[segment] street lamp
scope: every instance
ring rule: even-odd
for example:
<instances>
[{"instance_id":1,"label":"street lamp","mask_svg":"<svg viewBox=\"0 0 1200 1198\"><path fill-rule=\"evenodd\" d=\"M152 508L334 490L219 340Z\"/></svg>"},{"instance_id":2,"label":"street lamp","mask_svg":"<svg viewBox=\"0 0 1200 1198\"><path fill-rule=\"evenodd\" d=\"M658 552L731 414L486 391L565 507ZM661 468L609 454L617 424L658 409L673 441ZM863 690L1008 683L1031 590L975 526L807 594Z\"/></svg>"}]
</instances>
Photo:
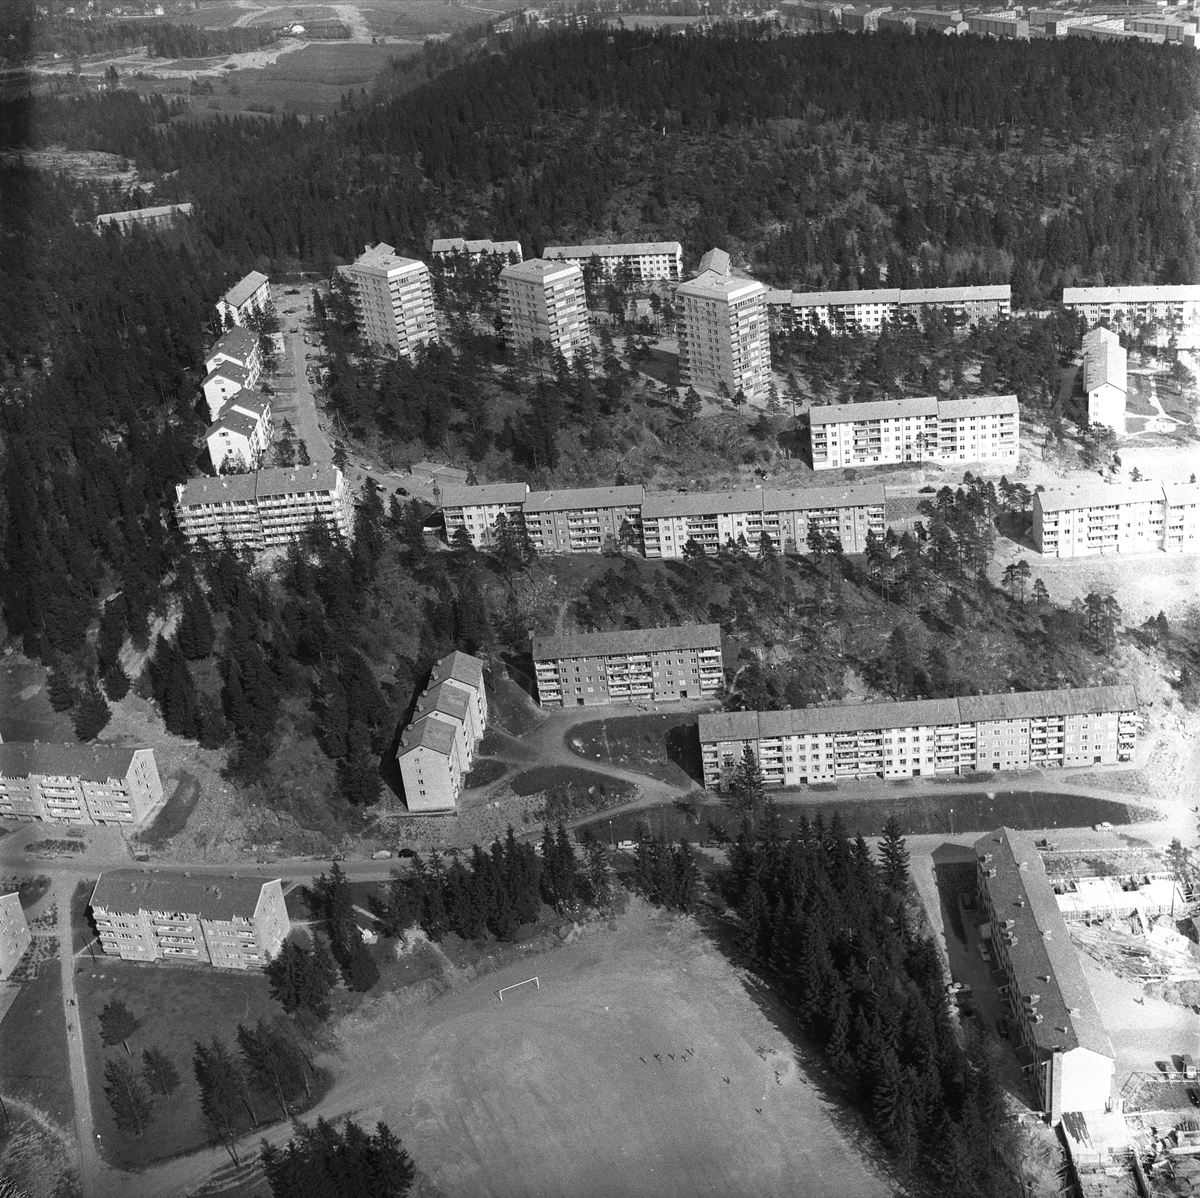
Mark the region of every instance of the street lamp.
<instances>
[{"instance_id":1,"label":"street lamp","mask_svg":"<svg viewBox=\"0 0 1200 1198\"><path fill-rule=\"evenodd\" d=\"M953 818L954 810L952 807L949 809L950 827L950 833L953 837L954 832L953 823Z\"/></svg>"},{"instance_id":2,"label":"street lamp","mask_svg":"<svg viewBox=\"0 0 1200 1198\"><path fill-rule=\"evenodd\" d=\"M609 818L608 823L610 834L610 848L615 846L613 838L613 832L612 827L613 821Z\"/></svg>"}]
</instances>

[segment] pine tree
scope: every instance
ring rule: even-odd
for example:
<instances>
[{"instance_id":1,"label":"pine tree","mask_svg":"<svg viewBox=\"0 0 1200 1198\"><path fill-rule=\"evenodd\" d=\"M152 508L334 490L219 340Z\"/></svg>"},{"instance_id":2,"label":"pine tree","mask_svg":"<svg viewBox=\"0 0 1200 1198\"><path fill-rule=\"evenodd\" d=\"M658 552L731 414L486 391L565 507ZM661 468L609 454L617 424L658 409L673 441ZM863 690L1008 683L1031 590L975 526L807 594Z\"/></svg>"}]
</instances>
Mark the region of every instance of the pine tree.
<instances>
[{"instance_id":1,"label":"pine tree","mask_svg":"<svg viewBox=\"0 0 1200 1198\"><path fill-rule=\"evenodd\" d=\"M753 823L757 816L765 795L765 785L761 769L752 747L747 743L744 747L742 757L730 781L726 804L734 814Z\"/></svg>"},{"instance_id":2,"label":"pine tree","mask_svg":"<svg viewBox=\"0 0 1200 1198\"><path fill-rule=\"evenodd\" d=\"M907 890L909 875L909 856L898 819L893 815L885 823L880 844L880 852L884 884L891 890L902 894Z\"/></svg>"},{"instance_id":3,"label":"pine tree","mask_svg":"<svg viewBox=\"0 0 1200 1198\"><path fill-rule=\"evenodd\" d=\"M177 633L177 642L185 660L201 660L207 658L213 650L216 633L208 603L199 587L193 585L185 595L181 617Z\"/></svg>"},{"instance_id":4,"label":"pine tree","mask_svg":"<svg viewBox=\"0 0 1200 1198\"><path fill-rule=\"evenodd\" d=\"M352 943L349 953L348 961L342 972L348 989L359 992L367 992L379 981L379 971L367 944L359 937Z\"/></svg>"},{"instance_id":5,"label":"pine tree","mask_svg":"<svg viewBox=\"0 0 1200 1198\"><path fill-rule=\"evenodd\" d=\"M180 1077L177 1069L172 1060L155 1044L143 1051L142 1058L142 1076L150 1092L169 1097L180 1084Z\"/></svg>"},{"instance_id":6,"label":"pine tree","mask_svg":"<svg viewBox=\"0 0 1200 1198\"><path fill-rule=\"evenodd\" d=\"M90 742L98 736L111 720L111 712L94 676L88 680L72 718L75 733L80 742Z\"/></svg>"},{"instance_id":7,"label":"pine tree","mask_svg":"<svg viewBox=\"0 0 1200 1198\"><path fill-rule=\"evenodd\" d=\"M56 665L49 673L47 683L48 698L53 709L59 713L72 710L80 700L79 690L63 665Z\"/></svg>"},{"instance_id":8,"label":"pine tree","mask_svg":"<svg viewBox=\"0 0 1200 1198\"><path fill-rule=\"evenodd\" d=\"M378 757L372 752L370 732L366 725L361 722L356 722L350 726L347 743L348 753L340 775L341 793L350 804L357 806L369 806L378 802L382 785Z\"/></svg>"},{"instance_id":9,"label":"pine tree","mask_svg":"<svg viewBox=\"0 0 1200 1198\"><path fill-rule=\"evenodd\" d=\"M113 999L108 1002L99 1014L101 1041L107 1048L121 1043L129 1056L128 1040L140 1026L140 1022L120 999Z\"/></svg>"},{"instance_id":10,"label":"pine tree","mask_svg":"<svg viewBox=\"0 0 1200 1198\"><path fill-rule=\"evenodd\" d=\"M149 1124L153 1113L151 1101L128 1060L117 1057L106 1060L104 1072L105 1082L104 1088L117 1128L139 1137Z\"/></svg>"},{"instance_id":11,"label":"pine tree","mask_svg":"<svg viewBox=\"0 0 1200 1198\"><path fill-rule=\"evenodd\" d=\"M372 1136L348 1119L341 1132L320 1118L313 1128L296 1122L294 1138L282 1149L269 1144L264 1145L261 1160L273 1198L308 1198L316 1192L313 1185L321 1184L321 1192L353 1194L357 1198L404 1198L415 1180L415 1167L401 1143L381 1121Z\"/></svg>"}]
</instances>

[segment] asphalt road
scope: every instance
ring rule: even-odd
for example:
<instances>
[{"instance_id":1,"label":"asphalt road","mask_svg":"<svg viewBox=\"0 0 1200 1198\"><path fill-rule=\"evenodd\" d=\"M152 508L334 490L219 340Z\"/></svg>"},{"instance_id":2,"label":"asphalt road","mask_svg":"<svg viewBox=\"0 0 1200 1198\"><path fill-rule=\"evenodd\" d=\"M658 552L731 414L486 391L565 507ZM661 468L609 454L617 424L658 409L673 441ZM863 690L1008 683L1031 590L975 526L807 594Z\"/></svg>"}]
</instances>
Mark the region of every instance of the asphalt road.
<instances>
[{"instance_id":1,"label":"asphalt road","mask_svg":"<svg viewBox=\"0 0 1200 1198\"><path fill-rule=\"evenodd\" d=\"M286 351L272 385L275 389L272 410L277 433L285 418L292 424L297 439L305 442L312 462L317 465L328 465L332 460L332 450L329 438L320 426L326 422L318 409L312 383L308 375L308 368L315 368L317 347L305 343L307 321L310 315L312 284L304 284L295 288L273 286L273 301L278 314ZM297 289L298 295L286 294Z\"/></svg>"}]
</instances>

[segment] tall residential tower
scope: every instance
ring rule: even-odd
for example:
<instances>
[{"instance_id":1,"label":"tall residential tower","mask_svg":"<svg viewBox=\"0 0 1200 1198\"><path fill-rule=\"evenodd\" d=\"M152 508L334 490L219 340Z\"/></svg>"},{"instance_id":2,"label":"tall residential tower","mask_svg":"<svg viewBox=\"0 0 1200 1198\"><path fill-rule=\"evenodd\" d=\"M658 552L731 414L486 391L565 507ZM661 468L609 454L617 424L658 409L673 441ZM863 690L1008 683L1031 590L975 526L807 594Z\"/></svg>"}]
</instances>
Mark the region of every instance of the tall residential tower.
<instances>
[{"instance_id":1,"label":"tall residential tower","mask_svg":"<svg viewBox=\"0 0 1200 1198\"><path fill-rule=\"evenodd\" d=\"M732 398L740 391L748 400L766 393L770 382L770 347L765 297L768 289L755 280L729 276L711 269L680 285L676 293L682 317L679 340L681 383L701 393L719 394L723 383Z\"/></svg>"},{"instance_id":2,"label":"tall residential tower","mask_svg":"<svg viewBox=\"0 0 1200 1198\"><path fill-rule=\"evenodd\" d=\"M543 343L550 353L559 352L572 364L577 353L587 352L590 347L590 332L581 267L570 263L533 259L505 267L500 274L504 337L510 346L530 346L536 341Z\"/></svg>"},{"instance_id":3,"label":"tall residential tower","mask_svg":"<svg viewBox=\"0 0 1200 1198\"><path fill-rule=\"evenodd\" d=\"M379 346L390 346L403 356L410 356L416 348L438 340L434 303L429 271L423 262L398 256L391 246L382 243L368 248L353 264L338 271L352 283L355 310L361 334L367 341Z\"/></svg>"}]
</instances>

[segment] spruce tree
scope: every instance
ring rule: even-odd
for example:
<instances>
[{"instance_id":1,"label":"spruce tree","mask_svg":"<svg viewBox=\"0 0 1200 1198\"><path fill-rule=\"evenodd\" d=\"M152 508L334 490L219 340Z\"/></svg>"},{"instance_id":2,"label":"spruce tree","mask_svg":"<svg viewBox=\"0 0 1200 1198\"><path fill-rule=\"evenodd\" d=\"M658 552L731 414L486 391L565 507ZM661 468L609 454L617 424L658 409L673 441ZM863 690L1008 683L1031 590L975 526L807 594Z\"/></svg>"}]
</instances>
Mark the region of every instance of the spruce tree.
<instances>
[{"instance_id":1,"label":"spruce tree","mask_svg":"<svg viewBox=\"0 0 1200 1198\"><path fill-rule=\"evenodd\" d=\"M72 718L75 733L80 742L90 742L98 736L111 720L111 712L102 692L94 676L88 679Z\"/></svg>"},{"instance_id":2,"label":"spruce tree","mask_svg":"<svg viewBox=\"0 0 1200 1198\"><path fill-rule=\"evenodd\" d=\"M150 1123L153 1113L151 1100L128 1060L117 1057L108 1059L105 1064L104 1075L105 1081L104 1088L117 1128L139 1137Z\"/></svg>"},{"instance_id":3,"label":"spruce tree","mask_svg":"<svg viewBox=\"0 0 1200 1198\"><path fill-rule=\"evenodd\" d=\"M150 1091L168 1098L180 1084L180 1076L174 1063L156 1044L142 1051L142 1077Z\"/></svg>"},{"instance_id":4,"label":"spruce tree","mask_svg":"<svg viewBox=\"0 0 1200 1198\"><path fill-rule=\"evenodd\" d=\"M109 1047L121 1044L129 1056L128 1040L140 1026L140 1022L121 1000L113 999L108 1002L99 1014L101 1041L104 1045Z\"/></svg>"}]
</instances>

